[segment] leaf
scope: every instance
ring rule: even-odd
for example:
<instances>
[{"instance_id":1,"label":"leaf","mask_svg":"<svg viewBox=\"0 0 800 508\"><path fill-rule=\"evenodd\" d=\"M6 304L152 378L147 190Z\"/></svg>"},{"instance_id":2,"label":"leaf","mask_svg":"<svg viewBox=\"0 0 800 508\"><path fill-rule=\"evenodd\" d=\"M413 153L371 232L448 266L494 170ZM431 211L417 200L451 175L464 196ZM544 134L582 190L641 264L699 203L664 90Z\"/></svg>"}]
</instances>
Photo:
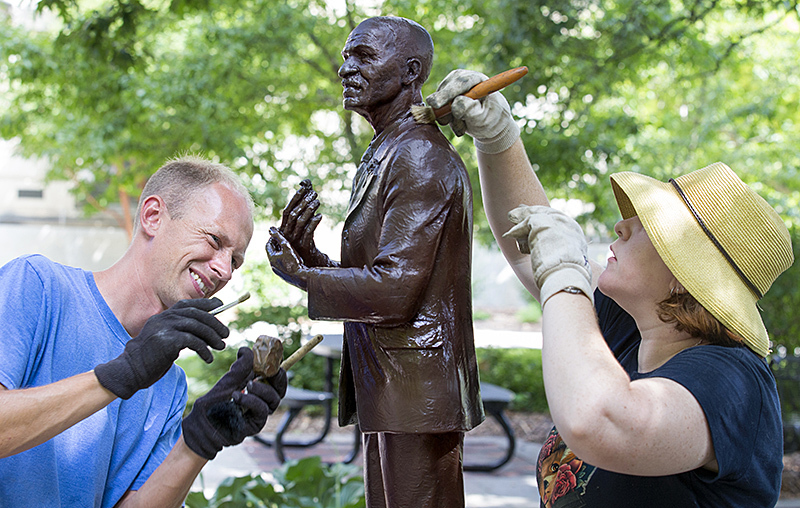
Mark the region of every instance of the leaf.
<instances>
[{"instance_id":1,"label":"leaf","mask_svg":"<svg viewBox=\"0 0 800 508\"><path fill-rule=\"evenodd\" d=\"M431 76L422 89L425 96L454 68L472 68L490 75L521 64L529 67L528 75L502 92L514 107L527 153L551 199L578 199L592 204L578 219L594 237L611 237L618 212L607 179L613 171L638 171L663 180L722 159L784 210L790 223L797 224L800 154L796 146L799 62L795 57L798 29L792 4L783 2L692 2L653 0L609 3L499 0L386 0L368 11L359 1L336 4L318 0L295 0L289 3L269 0L172 0L165 2L102 0L90 4L68 0L41 0L36 9L52 9L64 23L42 33L8 23L0 24L0 81L0 135L18 140L22 156L47 158L50 179L68 180L86 213L116 213L121 189L135 200L147 177L167 159L184 152L198 152L231 165L253 191L262 220L274 223L300 180L311 177L323 203L320 212L335 222L342 220L352 173L373 132L360 116L342 110L339 51L356 23L377 12L406 16L428 27L437 49ZM466 162L473 183L476 241L493 242L484 213L473 143L442 127ZM297 319L303 306L293 304L274 308L286 324ZM783 319L770 325L780 335L774 340L796 342Z\"/></svg>"}]
</instances>

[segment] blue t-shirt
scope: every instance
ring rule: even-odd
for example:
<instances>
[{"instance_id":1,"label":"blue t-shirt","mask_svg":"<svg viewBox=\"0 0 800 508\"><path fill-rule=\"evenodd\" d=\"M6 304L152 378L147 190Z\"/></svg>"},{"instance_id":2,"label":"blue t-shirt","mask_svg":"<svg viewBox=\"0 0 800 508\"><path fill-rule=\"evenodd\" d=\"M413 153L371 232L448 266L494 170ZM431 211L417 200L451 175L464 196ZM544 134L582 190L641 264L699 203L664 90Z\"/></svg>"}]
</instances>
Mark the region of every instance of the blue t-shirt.
<instances>
[{"instance_id":1,"label":"blue t-shirt","mask_svg":"<svg viewBox=\"0 0 800 508\"><path fill-rule=\"evenodd\" d=\"M745 347L699 346L681 351L662 366L645 374L638 373L638 350L640 339L634 320L609 298L596 290L596 308L601 329L610 348L632 379L659 377L671 379L688 389L699 402L707 417L719 470L718 474L702 469L669 476L645 477L620 474L600 469L582 461L571 452L554 427L542 448L537 465L537 476L543 508L559 508L569 506L631 508L722 507L774 507L779 497L783 455L782 432L778 394L773 376L765 360L759 358Z\"/></svg>"},{"instance_id":2,"label":"blue t-shirt","mask_svg":"<svg viewBox=\"0 0 800 508\"><path fill-rule=\"evenodd\" d=\"M138 392L127 400L119 399L46 442L29 450L0 460L0 507L113 507L127 490L138 490L170 451L180 436L180 424L187 397L185 375L179 367L173 366L163 378L149 388ZM90 272L57 264L41 256L35 255L19 258L0 268L0 383L10 390L46 385L87 371L120 355L130 337L102 297Z\"/></svg>"}]
</instances>

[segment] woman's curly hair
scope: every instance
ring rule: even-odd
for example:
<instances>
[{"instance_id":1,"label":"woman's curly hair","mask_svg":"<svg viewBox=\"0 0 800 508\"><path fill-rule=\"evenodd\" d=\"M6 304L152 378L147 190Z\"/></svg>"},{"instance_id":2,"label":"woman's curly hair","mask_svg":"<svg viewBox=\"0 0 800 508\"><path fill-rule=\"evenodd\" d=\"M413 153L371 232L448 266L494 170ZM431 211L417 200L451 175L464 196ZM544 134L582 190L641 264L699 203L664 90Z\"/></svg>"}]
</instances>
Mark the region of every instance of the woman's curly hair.
<instances>
[{"instance_id":1,"label":"woman's curly hair","mask_svg":"<svg viewBox=\"0 0 800 508\"><path fill-rule=\"evenodd\" d=\"M712 344L729 347L744 346L744 339L729 330L691 295L687 292L676 292L658 304L658 317L665 323L673 324L678 331L687 333L693 337L704 340Z\"/></svg>"}]
</instances>

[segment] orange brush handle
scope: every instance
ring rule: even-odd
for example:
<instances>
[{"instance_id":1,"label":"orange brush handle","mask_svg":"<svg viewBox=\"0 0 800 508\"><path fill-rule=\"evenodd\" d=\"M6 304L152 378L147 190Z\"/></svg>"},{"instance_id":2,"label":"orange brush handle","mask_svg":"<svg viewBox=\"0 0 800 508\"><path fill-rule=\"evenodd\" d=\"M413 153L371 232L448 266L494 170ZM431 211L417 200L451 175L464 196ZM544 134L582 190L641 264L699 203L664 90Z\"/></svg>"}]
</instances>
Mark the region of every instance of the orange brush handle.
<instances>
[{"instance_id":1,"label":"orange brush handle","mask_svg":"<svg viewBox=\"0 0 800 508\"><path fill-rule=\"evenodd\" d=\"M477 100L502 89L516 81L529 72L526 66L520 67L508 70L494 76L476 85L463 95L467 97ZM451 104L449 103L438 109L434 109L434 115L438 118L451 112Z\"/></svg>"}]
</instances>

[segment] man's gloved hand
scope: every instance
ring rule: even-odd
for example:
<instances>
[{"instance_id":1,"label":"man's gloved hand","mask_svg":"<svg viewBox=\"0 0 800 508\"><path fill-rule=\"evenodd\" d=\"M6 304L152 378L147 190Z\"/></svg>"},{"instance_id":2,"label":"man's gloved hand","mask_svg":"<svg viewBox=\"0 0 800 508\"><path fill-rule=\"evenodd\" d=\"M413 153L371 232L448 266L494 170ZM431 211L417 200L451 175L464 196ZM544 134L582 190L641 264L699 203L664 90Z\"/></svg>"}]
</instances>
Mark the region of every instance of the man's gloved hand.
<instances>
[{"instance_id":1,"label":"man's gloved hand","mask_svg":"<svg viewBox=\"0 0 800 508\"><path fill-rule=\"evenodd\" d=\"M593 302L591 268L587 256L587 243L582 230L576 222L565 214L547 206L521 206L509 212L509 219L516 225L502 236L516 238L523 252L526 246L530 253L535 282L540 290L540 300L542 307L551 296L569 287L579 288Z\"/></svg>"},{"instance_id":2,"label":"man's gloved hand","mask_svg":"<svg viewBox=\"0 0 800 508\"><path fill-rule=\"evenodd\" d=\"M167 372L184 348L189 348L195 351L209 364L214 360L208 346L221 351L225 346L223 339L229 335L229 329L208 312L222 304L218 298L181 300L170 308L148 319L141 331L136 337L128 341L123 352L116 358L106 363L98 365L94 370L98 379L103 386L120 398L128 399L137 391L151 386Z\"/></svg>"},{"instance_id":3,"label":"man's gloved hand","mask_svg":"<svg viewBox=\"0 0 800 508\"><path fill-rule=\"evenodd\" d=\"M195 401L191 412L182 422L184 441L190 449L203 458L212 460L223 447L241 443L245 437L253 435L261 431L267 421L268 415L275 411L286 392L287 384L286 372L281 368L275 376L263 381L254 381L253 364L254 355L250 347L241 347L238 351L238 357L229 370L208 393ZM247 386L246 392L241 391Z\"/></svg>"},{"instance_id":4,"label":"man's gloved hand","mask_svg":"<svg viewBox=\"0 0 800 508\"><path fill-rule=\"evenodd\" d=\"M426 98L427 104L434 108L439 108L452 101L451 113L438 119L440 123L451 126L456 135L460 136L466 133L473 137L476 148L485 153L494 154L507 150L519 137L520 130L512 116L508 102L501 93L496 92L478 100L471 99L462 95L477 84L489 78L480 72L457 69L450 72L440 84L435 92Z\"/></svg>"}]
</instances>

